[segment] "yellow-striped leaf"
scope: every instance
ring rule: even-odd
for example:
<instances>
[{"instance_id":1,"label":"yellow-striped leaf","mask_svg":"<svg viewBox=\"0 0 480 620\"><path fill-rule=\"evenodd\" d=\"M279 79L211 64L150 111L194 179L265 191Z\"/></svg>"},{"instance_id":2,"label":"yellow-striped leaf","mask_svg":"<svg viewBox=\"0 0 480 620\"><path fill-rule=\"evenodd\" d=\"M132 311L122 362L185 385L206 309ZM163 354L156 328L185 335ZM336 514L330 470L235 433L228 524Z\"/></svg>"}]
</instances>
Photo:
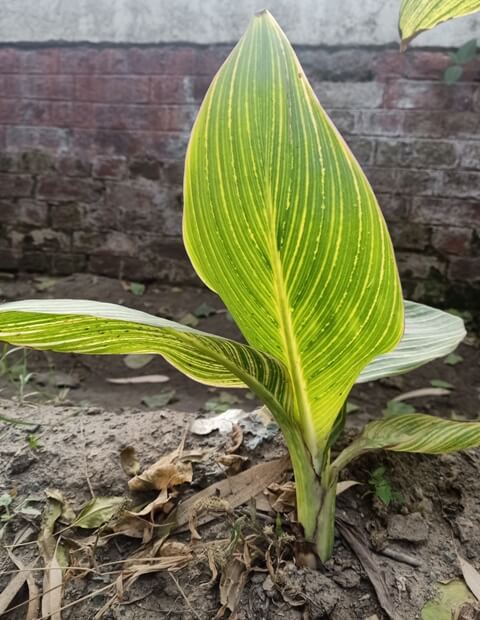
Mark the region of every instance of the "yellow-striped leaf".
<instances>
[{"instance_id":1,"label":"yellow-striped leaf","mask_svg":"<svg viewBox=\"0 0 480 620\"><path fill-rule=\"evenodd\" d=\"M281 363L269 356L237 342L193 329L187 326L118 305L91 301L71 300L29 300L0 305L0 340L13 344L43 350L89 354L159 354L185 374L199 382L214 386L235 388L248 386L266 403L281 424L289 423L283 412L289 410L290 386L287 374Z\"/></svg>"},{"instance_id":2,"label":"yellow-striped leaf","mask_svg":"<svg viewBox=\"0 0 480 620\"><path fill-rule=\"evenodd\" d=\"M461 318L434 308L405 300L405 329L401 340L393 351L375 358L360 374L357 384L407 372L434 359L445 356L454 350L466 335L464 324Z\"/></svg>"},{"instance_id":3,"label":"yellow-striped leaf","mask_svg":"<svg viewBox=\"0 0 480 620\"><path fill-rule=\"evenodd\" d=\"M429 454L439 454L463 450L480 446L480 422L461 422L448 420L425 414L414 413L412 414L392 414L382 419L371 422L365 426L360 436L339 454L331 466L335 471L339 471L355 458L367 452L383 449L401 452L411 452Z\"/></svg>"},{"instance_id":4,"label":"yellow-striped leaf","mask_svg":"<svg viewBox=\"0 0 480 620\"><path fill-rule=\"evenodd\" d=\"M406 47L411 40L422 31L428 30L443 22L451 19L480 11L480 0L403 0L400 11L400 17L399 26L402 42L402 47Z\"/></svg>"},{"instance_id":5,"label":"yellow-striped leaf","mask_svg":"<svg viewBox=\"0 0 480 620\"><path fill-rule=\"evenodd\" d=\"M399 281L390 239L373 192L360 167L317 100L286 37L268 11L256 17L215 78L205 98L193 130L186 161L184 229L185 245L196 270L205 283L219 294L250 344L280 360L287 367L294 391L294 414L302 425L305 439L313 455L317 456L352 385L367 362L395 347L403 332L403 309Z\"/></svg>"}]
</instances>

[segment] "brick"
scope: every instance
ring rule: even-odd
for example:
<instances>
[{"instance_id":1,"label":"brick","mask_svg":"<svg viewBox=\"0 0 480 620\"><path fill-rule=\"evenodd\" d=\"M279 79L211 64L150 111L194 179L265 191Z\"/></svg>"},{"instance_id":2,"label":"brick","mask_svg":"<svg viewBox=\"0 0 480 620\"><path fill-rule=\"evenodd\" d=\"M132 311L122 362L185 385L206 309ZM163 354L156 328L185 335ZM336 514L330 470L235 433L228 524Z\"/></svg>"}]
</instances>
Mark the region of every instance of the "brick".
<instances>
[{"instance_id":1,"label":"brick","mask_svg":"<svg viewBox=\"0 0 480 620\"><path fill-rule=\"evenodd\" d=\"M373 163L374 147L375 144L374 141L368 138L354 136L350 136L347 141L348 145L352 151L355 157L357 158L361 165L368 165Z\"/></svg>"},{"instance_id":2,"label":"brick","mask_svg":"<svg viewBox=\"0 0 480 620\"><path fill-rule=\"evenodd\" d=\"M441 253L460 255L465 255L470 252L472 239L472 230L468 228L457 228L437 227L433 230L432 237L432 246Z\"/></svg>"},{"instance_id":3,"label":"brick","mask_svg":"<svg viewBox=\"0 0 480 620\"><path fill-rule=\"evenodd\" d=\"M131 103L147 103L149 100L149 77L129 76L114 77L112 76L101 77L95 76L75 76L75 99L79 101Z\"/></svg>"},{"instance_id":4,"label":"brick","mask_svg":"<svg viewBox=\"0 0 480 620\"><path fill-rule=\"evenodd\" d=\"M387 222L393 222L404 221L409 218L411 206L411 198L405 195L385 194L376 193L377 199Z\"/></svg>"},{"instance_id":5,"label":"brick","mask_svg":"<svg viewBox=\"0 0 480 620\"><path fill-rule=\"evenodd\" d=\"M130 73L128 58L128 50L124 48L113 48L101 49L92 47L80 46L78 47L61 49L59 59L59 72L67 74L84 74L88 75L97 74L121 74Z\"/></svg>"},{"instance_id":6,"label":"brick","mask_svg":"<svg viewBox=\"0 0 480 620\"><path fill-rule=\"evenodd\" d=\"M20 126L18 127L8 127L6 133L6 148L14 150L24 150L33 148L55 150L64 150L68 148L70 140L70 130L51 127L26 127Z\"/></svg>"},{"instance_id":7,"label":"brick","mask_svg":"<svg viewBox=\"0 0 480 620\"><path fill-rule=\"evenodd\" d=\"M157 75L180 75L195 74L198 72L201 65L208 67L212 55L208 49L200 51L195 48L187 46L161 46L157 47L133 47L128 50L128 56L129 68L131 72L136 74ZM204 57L204 63L198 63L198 57ZM213 75L216 69L211 71L206 67L207 73Z\"/></svg>"},{"instance_id":8,"label":"brick","mask_svg":"<svg viewBox=\"0 0 480 620\"><path fill-rule=\"evenodd\" d=\"M480 115L476 113L464 112L465 113L453 112L426 111L408 110L405 113L404 129L406 134L422 137L441 138L461 138L472 139L480 135Z\"/></svg>"},{"instance_id":9,"label":"brick","mask_svg":"<svg viewBox=\"0 0 480 620\"><path fill-rule=\"evenodd\" d=\"M92 165L88 159L84 158L69 156L60 156L56 161L56 169L61 176L72 177L78 177L83 178L91 176L92 170Z\"/></svg>"},{"instance_id":10,"label":"brick","mask_svg":"<svg viewBox=\"0 0 480 620\"><path fill-rule=\"evenodd\" d=\"M161 226L161 211L156 205L164 204L165 192L158 187L158 184L150 184L135 185L131 182L127 183L109 183L106 196L106 207L115 211L117 220L117 224L120 229L135 231L148 231L154 229L158 230Z\"/></svg>"},{"instance_id":11,"label":"brick","mask_svg":"<svg viewBox=\"0 0 480 620\"><path fill-rule=\"evenodd\" d=\"M410 50L408 54L402 54L405 58L405 63L404 76L411 79L422 80L437 80L442 81L444 72L450 64L450 57L448 53L437 51L433 52L429 51L414 50Z\"/></svg>"},{"instance_id":12,"label":"brick","mask_svg":"<svg viewBox=\"0 0 480 620\"><path fill-rule=\"evenodd\" d=\"M71 242L70 236L62 232L53 230L48 228L46 229L33 229L26 234L24 241L25 248L30 249L41 249L45 251L52 250L56 251L63 250L70 250Z\"/></svg>"},{"instance_id":13,"label":"brick","mask_svg":"<svg viewBox=\"0 0 480 620\"><path fill-rule=\"evenodd\" d=\"M445 196L450 196L480 199L480 172L456 171L446 171L443 173L443 177L441 189L441 194Z\"/></svg>"},{"instance_id":14,"label":"brick","mask_svg":"<svg viewBox=\"0 0 480 620\"><path fill-rule=\"evenodd\" d=\"M193 93L191 81L188 77L176 76L161 76L152 78L152 102L160 104L179 104L186 103L192 100Z\"/></svg>"},{"instance_id":15,"label":"brick","mask_svg":"<svg viewBox=\"0 0 480 620\"><path fill-rule=\"evenodd\" d=\"M471 283L480 281L480 257L452 257L450 263L448 271L448 277L453 280L458 280Z\"/></svg>"},{"instance_id":16,"label":"brick","mask_svg":"<svg viewBox=\"0 0 480 620\"><path fill-rule=\"evenodd\" d=\"M205 75L212 78L224 62L231 51L231 46L220 45L216 45L200 49L195 49L194 59L195 63L192 75Z\"/></svg>"},{"instance_id":17,"label":"brick","mask_svg":"<svg viewBox=\"0 0 480 620\"><path fill-rule=\"evenodd\" d=\"M48 207L45 203L28 199L21 199L17 201L4 201L0 202L0 223L22 226L45 227L48 222Z\"/></svg>"},{"instance_id":18,"label":"brick","mask_svg":"<svg viewBox=\"0 0 480 620\"><path fill-rule=\"evenodd\" d=\"M121 179L125 177L127 173L127 165L125 157L97 157L93 162L92 176L96 178Z\"/></svg>"},{"instance_id":19,"label":"brick","mask_svg":"<svg viewBox=\"0 0 480 620\"><path fill-rule=\"evenodd\" d=\"M130 174L134 177L140 177L151 180L160 180L160 161L150 158L143 158L141 159L135 159L129 164L129 168Z\"/></svg>"},{"instance_id":20,"label":"brick","mask_svg":"<svg viewBox=\"0 0 480 620\"><path fill-rule=\"evenodd\" d=\"M94 126L103 129L113 129L142 130L147 131L156 129L157 114L155 109L151 106L139 105L94 104L93 109L93 114Z\"/></svg>"},{"instance_id":21,"label":"brick","mask_svg":"<svg viewBox=\"0 0 480 620\"><path fill-rule=\"evenodd\" d=\"M340 109L345 108L350 109L355 108L362 109L377 108L381 107L383 99L384 85L378 82L321 82L313 81L312 85L322 105L327 108L333 108Z\"/></svg>"},{"instance_id":22,"label":"brick","mask_svg":"<svg viewBox=\"0 0 480 620\"><path fill-rule=\"evenodd\" d=\"M18 269L27 272L39 273L48 272L50 267L51 256L43 250L41 251L25 251L19 256L18 263Z\"/></svg>"},{"instance_id":23,"label":"brick","mask_svg":"<svg viewBox=\"0 0 480 620\"><path fill-rule=\"evenodd\" d=\"M189 80L186 80L186 100L192 100L196 102L201 102L204 98L211 83L211 76L201 76L195 76Z\"/></svg>"},{"instance_id":24,"label":"brick","mask_svg":"<svg viewBox=\"0 0 480 620\"><path fill-rule=\"evenodd\" d=\"M10 153L0 152L0 172L19 172L19 159L17 153Z\"/></svg>"},{"instance_id":25,"label":"brick","mask_svg":"<svg viewBox=\"0 0 480 620\"><path fill-rule=\"evenodd\" d=\"M57 252L51 255L49 272L50 271L52 275L68 275L84 271L87 265L87 257L82 254L65 253Z\"/></svg>"},{"instance_id":26,"label":"brick","mask_svg":"<svg viewBox=\"0 0 480 620\"><path fill-rule=\"evenodd\" d=\"M347 49L333 50L322 48L307 48L299 47L297 52L301 64L309 80L340 82L363 82L367 81L371 82L374 78L375 64L379 54L375 51L363 49Z\"/></svg>"},{"instance_id":27,"label":"brick","mask_svg":"<svg viewBox=\"0 0 480 620\"><path fill-rule=\"evenodd\" d=\"M461 150L461 157L460 161L461 167L465 169L469 169L480 170L480 144L477 142L470 142L462 145Z\"/></svg>"},{"instance_id":28,"label":"brick","mask_svg":"<svg viewBox=\"0 0 480 620\"><path fill-rule=\"evenodd\" d=\"M33 180L31 176L11 174L0 174L0 198L18 198L27 197L31 195L33 188Z\"/></svg>"},{"instance_id":29,"label":"brick","mask_svg":"<svg viewBox=\"0 0 480 620\"><path fill-rule=\"evenodd\" d=\"M413 204L411 212L412 221L430 224L437 224L447 226L456 226L460 227L465 226L480 227L480 204L477 202L469 202L466 200L454 200L445 198L419 197L413 199Z\"/></svg>"},{"instance_id":30,"label":"brick","mask_svg":"<svg viewBox=\"0 0 480 620\"><path fill-rule=\"evenodd\" d=\"M473 107L473 97L474 91L472 85L468 84L456 84L454 88L444 83L425 82L413 81L397 81L388 83L385 93L385 108L406 109L441 110L458 111L472 111Z\"/></svg>"},{"instance_id":31,"label":"brick","mask_svg":"<svg viewBox=\"0 0 480 620\"><path fill-rule=\"evenodd\" d=\"M373 71L374 75L377 80L384 81L393 78L404 77L406 70L406 66L408 61L407 54L402 53L399 51L385 50L375 58L373 65Z\"/></svg>"},{"instance_id":32,"label":"brick","mask_svg":"<svg viewBox=\"0 0 480 620\"><path fill-rule=\"evenodd\" d=\"M182 187L183 182L184 170L184 160L177 160L165 161L165 160L161 162L161 178L163 183L170 186L177 187Z\"/></svg>"},{"instance_id":33,"label":"brick","mask_svg":"<svg viewBox=\"0 0 480 620\"><path fill-rule=\"evenodd\" d=\"M54 158L50 153L40 150L28 150L18 155L18 169L22 172L37 175L54 169L55 162Z\"/></svg>"},{"instance_id":34,"label":"brick","mask_svg":"<svg viewBox=\"0 0 480 620\"><path fill-rule=\"evenodd\" d=\"M403 129L404 115L403 111L397 110L369 110L358 112L356 120L354 132L357 134L388 136L395 136L403 134Z\"/></svg>"},{"instance_id":35,"label":"brick","mask_svg":"<svg viewBox=\"0 0 480 620\"><path fill-rule=\"evenodd\" d=\"M72 100L74 89L73 91L74 82L71 76L48 75L0 75L0 92L8 93L10 97L56 100Z\"/></svg>"},{"instance_id":36,"label":"brick","mask_svg":"<svg viewBox=\"0 0 480 620\"><path fill-rule=\"evenodd\" d=\"M10 47L0 48L0 67L3 74L13 73L17 73L19 71L19 67L18 50L14 48Z\"/></svg>"},{"instance_id":37,"label":"brick","mask_svg":"<svg viewBox=\"0 0 480 620\"><path fill-rule=\"evenodd\" d=\"M396 188L397 184L397 177L396 175L397 171L391 168L364 167L364 171L375 192L386 193L390 192Z\"/></svg>"},{"instance_id":38,"label":"brick","mask_svg":"<svg viewBox=\"0 0 480 620\"><path fill-rule=\"evenodd\" d=\"M18 120L18 101L15 99L5 99L1 98L0 101L0 124L15 124Z\"/></svg>"},{"instance_id":39,"label":"brick","mask_svg":"<svg viewBox=\"0 0 480 620\"><path fill-rule=\"evenodd\" d=\"M97 232L80 231L73 234L73 246L76 251L85 251L93 255L102 254L112 256L135 256L138 250L138 240L134 240L131 235L119 231Z\"/></svg>"},{"instance_id":40,"label":"brick","mask_svg":"<svg viewBox=\"0 0 480 620\"><path fill-rule=\"evenodd\" d=\"M422 196L423 195L434 195L438 193L441 180L440 172L436 171L428 170L402 169L397 169L397 190L401 193L408 195Z\"/></svg>"},{"instance_id":41,"label":"brick","mask_svg":"<svg viewBox=\"0 0 480 620\"><path fill-rule=\"evenodd\" d=\"M5 250L0 250L0 271L13 271L17 270L19 261L16 253L9 249Z\"/></svg>"},{"instance_id":42,"label":"brick","mask_svg":"<svg viewBox=\"0 0 480 620\"><path fill-rule=\"evenodd\" d=\"M450 142L435 140L418 140L414 141L396 140L379 140L377 146L375 161L377 165L386 166L404 166L423 168L449 168L455 166L458 158L456 145Z\"/></svg>"},{"instance_id":43,"label":"brick","mask_svg":"<svg viewBox=\"0 0 480 620\"><path fill-rule=\"evenodd\" d=\"M353 132L355 125L355 115L352 111L343 110L329 109L328 114L335 125L339 131L343 134L348 134Z\"/></svg>"},{"instance_id":44,"label":"brick","mask_svg":"<svg viewBox=\"0 0 480 620\"><path fill-rule=\"evenodd\" d=\"M396 256L399 269L401 276L417 278L426 278L446 275L446 262L434 256L429 256L424 253L420 254L409 252L396 251Z\"/></svg>"},{"instance_id":45,"label":"brick","mask_svg":"<svg viewBox=\"0 0 480 620\"><path fill-rule=\"evenodd\" d=\"M396 222L388 226L394 247L399 250L416 250L414 251L425 250L430 244L431 231L430 227L416 224L409 222Z\"/></svg>"},{"instance_id":46,"label":"brick","mask_svg":"<svg viewBox=\"0 0 480 620\"><path fill-rule=\"evenodd\" d=\"M17 50L17 67L16 71L25 74L53 74L58 73L59 65L59 48L48 48L44 49L24 50ZM4 69L0 61L0 67Z\"/></svg>"},{"instance_id":47,"label":"brick","mask_svg":"<svg viewBox=\"0 0 480 620\"><path fill-rule=\"evenodd\" d=\"M52 202L68 202L72 201L89 202L94 202L99 200L101 191L103 186L100 182L89 179L70 178L66 178L55 175L49 175L38 178L37 196Z\"/></svg>"},{"instance_id":48,"label":"brick","mask_svg":"<svg viewBox=\"0 0 480 620\"><path fill-rule=\"evenodd\" d=\"M179 131L190 131L195 120L198 110L198 106L186 105L176 106L171 105L167 106L159 106L154 109L154 124L152 128L158 131L166 132Z\"/></svg>"},{"instance_id":49,"label":"brick","mask_svg":"<svg viewBox=\"0 0 480 620\"><path fill-rule=\"evenodd\" d=\"M73 203L53 205L51 211L51 224L54 229L65 230L77 230L82 226L83 220L83 208L81 204L71 202Z\"/></svg>"}]
</instances>

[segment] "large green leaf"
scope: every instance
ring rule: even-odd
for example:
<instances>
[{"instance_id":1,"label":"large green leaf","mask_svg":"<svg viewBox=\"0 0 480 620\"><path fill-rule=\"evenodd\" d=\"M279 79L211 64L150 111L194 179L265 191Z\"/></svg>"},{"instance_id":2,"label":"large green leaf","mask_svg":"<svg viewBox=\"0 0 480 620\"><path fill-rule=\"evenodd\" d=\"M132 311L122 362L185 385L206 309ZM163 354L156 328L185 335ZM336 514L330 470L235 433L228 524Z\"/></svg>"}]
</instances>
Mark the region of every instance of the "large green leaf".
<instances>
[{"instance_id":1,"label":"large green leaf","mask_svg":"<svg viewBox=\"0 0 480 620\"><path fill-rule=\"evenodd\" d=\"M174 366L193 379L209 385L228 387L249 387L259 395L279 419L280 424L287 422L282 412L289 409L290 390L288 377L281 363L266 354L257 351L250 347L225 338L205 333L177 323L118 305L91 301L71 300L29 300L0 305L0 339L12 344L47 350L88 354L132 354L147 353L160 354Z\"/></svg>"},{"instance_id":2,"label":"large green leaf","mask_svg":"<svg viewBox=\"0 0 480 620\"><path fill-rule=\"evenodd\" d=\"M373 360L367 367L363 369L356 383L360 383L407 372L434 359L446 356L457 347L466 334L463 321L460 317L417 303L405 301L405 330L401 340L394 350Z\"/></svg>"},{"instance_id":3,"label":"large green leaf","mask_svg":"<svg viewBox=\"0 0 480 620\"><path fill-rule=\"evenodd\" d=\"M400 17L399 26L402 42L402 46L405 48L409 41L421 32L432 28L441 23L451 19L480 11L480 0L403 0L400 11Z\"/></svg>"},{"instance_id":4,"label":"large green leaf","mask_svg":"<svg viewBox=\"0 0 480 620\"><path fill-rule=\"evenodd\" d=\"M360 167L317 100L286 37L268 11L256 17L215 78L205 98L194 127L186 159L184 233L186 248L197 271L206 284L220 295L249 343L284 362L291 377L295 398L295 413L303 427L306 441L315 457L323 444L346 397L362 368L377 356L394 348L403 332L403 309L399 281L390 239L373 192Z\"/></svg>"},{"instance_id":5,"label":"large green leaf","mask_svg":"<svg viewBox=\"0 0 480 620\"><path fill-rule=\"evenodd\" d=\"M382 419L371 422L365 426L360 436L341 453L333 463L332 467L340 469L353 459L366 452L383 449L401 452L412 452L428 454L438 454L452 452L480 446L480 422L461 422L448 420L425 414L414 413L412 414L392 414Z\"/></svg>"}]
</instances>

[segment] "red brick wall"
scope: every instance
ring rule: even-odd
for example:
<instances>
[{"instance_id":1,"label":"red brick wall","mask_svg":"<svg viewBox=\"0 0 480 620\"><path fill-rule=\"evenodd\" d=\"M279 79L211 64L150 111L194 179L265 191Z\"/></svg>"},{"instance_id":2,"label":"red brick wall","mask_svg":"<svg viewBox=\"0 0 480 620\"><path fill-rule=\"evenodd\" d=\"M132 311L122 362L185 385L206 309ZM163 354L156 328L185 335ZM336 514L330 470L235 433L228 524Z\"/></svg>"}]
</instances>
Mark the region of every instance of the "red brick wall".
<instances>
[{"instance_id":1,"label":"red brick wall","mask_svg":"<svg viewBox=\"0 0 480 620\"><path fill-rule=\"evenodd\" d=\"M33 48L0 47L0 271L30 270L64 274L82 270L140 280L156 278L175 282L196 280L181 245L181 184L184 152L195 113L213 75L230 49L226 46L64 46ZM449 56L443 52L410 51L404 56L393 50L299 48L299 57L318 95L364 167L376 191L390 228L408 296L458 306L480 304L480 61L467 69L461 82L449 87L441 81Z\"/></svg>"}]
</instances>

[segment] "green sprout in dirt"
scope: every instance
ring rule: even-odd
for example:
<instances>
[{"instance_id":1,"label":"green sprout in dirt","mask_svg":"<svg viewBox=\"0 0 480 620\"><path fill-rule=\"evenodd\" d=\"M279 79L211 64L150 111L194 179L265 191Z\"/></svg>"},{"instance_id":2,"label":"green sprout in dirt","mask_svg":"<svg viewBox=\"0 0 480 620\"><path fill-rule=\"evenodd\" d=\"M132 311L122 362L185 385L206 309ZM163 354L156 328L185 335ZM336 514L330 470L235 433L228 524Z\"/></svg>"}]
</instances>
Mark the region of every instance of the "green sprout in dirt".
<instances>
[{"instance_id":1,"label":"green sprout in dirt","mask_svg":"<svg viewBox=\"0 0 480 620\"><path fill-rule=\"evenodd\" d=\"M194 124L186 159L185 178L184 241L192 263L203 282L219 295L244 336L246 344L200 331L189 326L116 305L80 300L21 301L0 306L0 339L20 346L88 354L159 354L191 378L217 388L249 388L268 407L282 431L292 462L296 484L298 520L323 561L329 558L333 549L336 487L340 470L361 454L378 449L427 453L447 452L480 445L480 423L460 423L417 413L389 415L366 425L358 438L335 457L332 450L345 425L347 398L354 384L403 373L454 350L465 334L462 318L403 299L391 241L375 196L361 168L315 96L284 33L269 13L263 10L255 18L214 79Z\"/></svg>"},{"instance_id":2,"label":"green sprout in dirt","mask_svg":"<svg viewBox=\"0 0 480 620\"><path fill-rule=\"evenodd\" d=\"M387 475L386 468L385 466L380 466L372 471L368 482L374 494L385 506L389 506L392 502L403 503L403 498L402 494L394 489Z\"/></svg>"}]
</instances>

